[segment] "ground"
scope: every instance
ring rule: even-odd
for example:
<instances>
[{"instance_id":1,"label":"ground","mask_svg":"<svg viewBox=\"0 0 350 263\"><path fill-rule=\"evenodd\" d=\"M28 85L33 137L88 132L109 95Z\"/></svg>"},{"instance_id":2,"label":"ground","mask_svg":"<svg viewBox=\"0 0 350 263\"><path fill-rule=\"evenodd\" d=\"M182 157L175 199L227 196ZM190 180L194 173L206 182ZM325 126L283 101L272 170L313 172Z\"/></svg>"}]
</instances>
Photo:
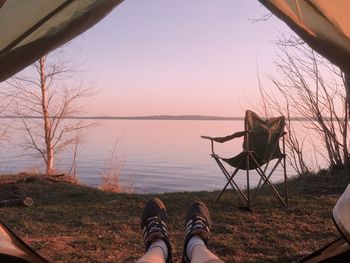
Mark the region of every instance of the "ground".
<instances>
[{"instance_id":1,"label":"ground","mask_svg":"<svg viewBox=\"0 0 350 263\"><path fill-rule=\"evenodd\" d=\"M227 262L295 262L339 236L332 220L332 209L349 181L349 177L339 173L322 172L317 175L300 177L289 181L290 208L283 208L269 191L264 191L263 195L255 201L252 213L238 209L238 199L231 190L225 193L219 203L213 203L218 192L196 192L168 193L155 195L163 200L167 208L169 219L168 223L171 241L175 249L174 260L180 260L183 243L185 213L193 200L201 200L208 205L214 223L209 248ZM52 262L135 262L143 253L143 243L139 226L139 219L144 203L153 196L149 195L114 193L109 193L88 187L64 182L57 182L38 177L27 177L15 182L0 183L0 200L16 195L33 197L34 205L29 207L21 206L0 207L1 220L15 231L18 235L41 255Z\"/></svg>"}]
</instances>

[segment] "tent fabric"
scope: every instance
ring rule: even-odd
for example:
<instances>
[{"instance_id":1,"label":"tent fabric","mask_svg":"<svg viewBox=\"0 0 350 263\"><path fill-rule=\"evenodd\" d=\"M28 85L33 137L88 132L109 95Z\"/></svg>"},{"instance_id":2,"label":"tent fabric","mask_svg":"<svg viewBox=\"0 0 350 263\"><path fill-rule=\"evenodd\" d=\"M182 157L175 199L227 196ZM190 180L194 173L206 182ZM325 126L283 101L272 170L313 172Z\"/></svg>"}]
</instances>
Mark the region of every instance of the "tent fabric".
<instances>
[{"instance_id":1,"label":"tent fabric","mask_svg":"<svg viewBox=\"0 0 350 263\"><path fill-rule=\"evenodd\" d=\"M38 254L30 247L23 241L10 229L4 224L0 220L0 262L14 262L21 263L30 262L43 263L48 262Z\"/></svg>"},{"instance_id":2,"label":"tent fabric","mask_svg":"<svg viewBox=\"0 0 350 263\"><path fill-rule=\"evenodd\" d=\"M0 43L0 82L10 77L52 50L64 44L91 27L101 20L105 16L116 6L124 0L57 0L53 1L31 0L0 0L0 30L1 34Z\"/></svg>"},{"instance_id":3,"label":"tent fabric","mask_svg":"<svg viewBox=\"0 0 350 263\"><path fill-rule=\"evenodd\" d=\"M345 73L350 73L350 1L348 0L262 0L258 0L274 14L282 20L316 51L341 68Z\"/></svg>"},{"instance_id":4,"label":"tent fabric","mask_svg":"<svg viewBox=\"0 0 350 263\"><path fill-rule=\"evenodd\" d=\"M297 263L330 263L345 262L349 262L350 260L350 247L346 240L342 237L340 237L322 248L316 251L304 258L300 261Z\"/></svg>"},{"instance_id":5,"label":"tent fabric","mask_svg":"<svg viewBox=\"0 0 350 263\"><path fill-rule=\"evenodd\" d=\"M349 214L350 208L350 183L342 195L338 200L333 210L333 215L334 221L338 228L338 229L350 244L350 212Z\"/></svg>"}]
</instances>

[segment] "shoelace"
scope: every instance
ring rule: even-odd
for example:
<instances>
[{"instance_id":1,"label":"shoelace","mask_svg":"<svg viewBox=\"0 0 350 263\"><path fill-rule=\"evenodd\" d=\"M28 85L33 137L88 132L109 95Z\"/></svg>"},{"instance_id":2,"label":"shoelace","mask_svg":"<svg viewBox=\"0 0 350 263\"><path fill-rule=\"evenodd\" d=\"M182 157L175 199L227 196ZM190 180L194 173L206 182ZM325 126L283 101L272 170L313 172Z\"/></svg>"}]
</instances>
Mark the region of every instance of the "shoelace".
<instances>
[{"instance_id":1,"label":"shoelace","mask_svg":"<svg viewBox=\"0 0 350 263\"><path fill-rule=\"evenodd\" d=\"M161 233L165 236L167 237L168 236L167 231L167 227L165 222L161 220L156 216L150 218L148 218L146 223L144 227L143 226L142 234L145 241L147 241L147 236L152 233L160 232Z\"/></svg>"},{"instance_id":2,"label":"shoelace","mask_svg":"<svg viewBox=\"0 0 350 263\"><path fill-rule=\"evenodd\" d=\"M203 229L205 231L209 234L210 232L209 227L207 221L203 218L199 216L194 216L191 220L190 219L186 225L186 236L191 232L197 230Z\"/></svg>"}]
</instances>

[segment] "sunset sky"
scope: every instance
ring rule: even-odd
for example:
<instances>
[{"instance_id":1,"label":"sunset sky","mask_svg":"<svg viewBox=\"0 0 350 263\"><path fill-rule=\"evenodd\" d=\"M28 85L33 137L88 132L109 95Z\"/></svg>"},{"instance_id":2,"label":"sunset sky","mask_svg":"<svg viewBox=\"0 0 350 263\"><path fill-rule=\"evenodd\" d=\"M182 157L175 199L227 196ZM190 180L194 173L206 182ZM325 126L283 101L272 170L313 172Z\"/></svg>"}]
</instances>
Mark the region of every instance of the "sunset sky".
<instances>
[{"instance_id":1,"label":"sunset sky","mask_svg":"<svg viewBox=\"0 0 350 263\"><path fill-rule=\"evenodd\" d=\"M232 116L242 116L245 109L258 100L259 94L257 78L257 67L261 73L274 72L272 61L276 50L272 42L278 38L279 32L292 32L279 19L272 18L265 22L252 23L252 19L260 18L269 12L256 0L179 0L175 1L155 0L126 0L101 22L71 43L77 48L76 57L86 62L83 65L85 82L101 91L91 99L86 110L87 115L113 115L120 116L169 114L174 115L190 114ZM270 85L266 80L264 85Z\"/></svg>"}]
</instances>

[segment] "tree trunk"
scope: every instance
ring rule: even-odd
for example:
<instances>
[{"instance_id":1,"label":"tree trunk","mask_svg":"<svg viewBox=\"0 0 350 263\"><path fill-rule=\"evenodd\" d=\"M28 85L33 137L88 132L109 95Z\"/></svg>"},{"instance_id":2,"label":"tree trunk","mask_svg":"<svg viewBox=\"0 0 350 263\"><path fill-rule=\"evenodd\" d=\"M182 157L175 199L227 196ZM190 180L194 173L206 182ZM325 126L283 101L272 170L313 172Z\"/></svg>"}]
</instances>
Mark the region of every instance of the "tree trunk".
<instances>
[{"instance_id":1,"label":"tree trunk","mask_svg":"<svg viewBox=\"0 0 350 263\"><path fill-rule=\"evenodd\" d=\"M345 108L345 121L344 126L343 147L344 151L343 153L344 157L344 161L345 173L348 173L350 166L349 168L350 162L350 158L348 150L348 144L347 140L348 130L348 125L350 110L350 75L349 73L345 73L345 80L346 98L346 102L347 104Z\"/></svg>"},{"instance_id":2,"label":"tree trunk","mask_svg":"<svg viewBox=\"0 0 350 263\"><path fill-rule=\"evenodd\" d=\"M346 71L345 76L345 83L346 97L348 109L348 114L350 111L350 73L347 73Z\"/></svg>"},{"instance_id":3,"label":"tree trunk","mask_svg":"<svg viewBox=\"0 0 350 263\"><path fill-rule=\"evenodd\" d=\"M47 87L46 83L45 66L45 58L43 57L39 59L40 71L40 79L42 98L41 103L43 115L44 125L44 136L46 147L46 175L52 175L53 169L54 153L52 145L51 134L51 128L50 117L48 111Z\"/></svg>"}]
</instances>

